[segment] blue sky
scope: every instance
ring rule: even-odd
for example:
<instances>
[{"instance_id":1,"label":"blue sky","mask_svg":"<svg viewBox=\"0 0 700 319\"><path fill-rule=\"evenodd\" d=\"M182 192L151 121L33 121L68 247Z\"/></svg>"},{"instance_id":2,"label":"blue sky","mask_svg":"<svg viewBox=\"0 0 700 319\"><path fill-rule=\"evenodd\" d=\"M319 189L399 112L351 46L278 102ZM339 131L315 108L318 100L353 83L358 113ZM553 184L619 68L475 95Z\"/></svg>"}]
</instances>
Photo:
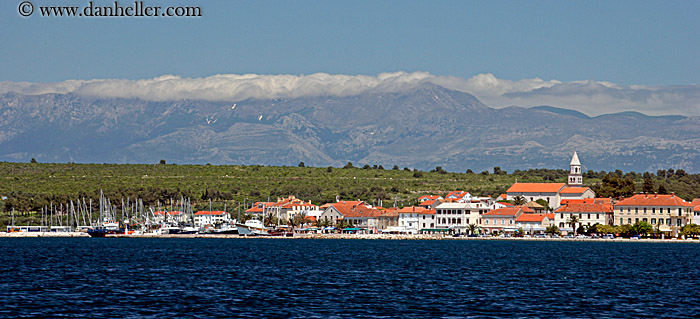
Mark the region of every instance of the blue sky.
<instances>
[{"instance_id":1,"label":"blue sky","mask_svg":"<svg viewBox=\"0 0 700 319\"><path fill-rule=\"evenodd\" d=\"M205 77L217 74L308 74L315 73L376 75L382 72L417 71L467 78L480 74L490 73L501 79L514 80L535 78L564 81L587 80L608 81L623 85L679 85L700 83L700 1L331 1L144 1L150 5L188 4L202 6L202 18L44 18L34 15L25 19L17 13L18 0L0 1L0 81L56 82L71 79L145 79L170 74L186 77ZM33 5L86 5L88 1L35 1ZM114 1L95 1L106 6ZM120 0L121 5L134 3Z\"/></svg>"}]
</instances>

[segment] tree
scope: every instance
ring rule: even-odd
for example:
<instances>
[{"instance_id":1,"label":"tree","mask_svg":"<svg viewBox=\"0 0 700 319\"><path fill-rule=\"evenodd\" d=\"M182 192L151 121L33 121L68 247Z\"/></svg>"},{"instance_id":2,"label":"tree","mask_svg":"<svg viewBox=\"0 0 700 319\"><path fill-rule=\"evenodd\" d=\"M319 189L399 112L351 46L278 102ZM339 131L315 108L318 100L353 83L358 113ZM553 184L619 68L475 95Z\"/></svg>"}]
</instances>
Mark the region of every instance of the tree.
<instances>
[{"instance_id":1,"label":"tree","mask_svg":"<svg viewBox=\"0 0 700 319\"><path fill-rule=\"evenodd\" d=\"M653 230L653 228L649 223L642 221L635 223L631 228L632 233L638 235L642 235L642 236L647 234Z\"/></svg>"},{"instance_id":2,"label":"tree","mask_svg":"<svg viewBox=\"0 0 700 319\"><path fill-rule=\"evenodd\" d=\"M35 158L31 158L30 163L37 163L37 162Z\"/></svg>"},{"instance_id":3,"label":"tree","mask_svg":"<svg viewBox=\"0 0 700 319\"><path fill-rule=\"evenodd\" d=\"M615 233L615 230L613 226L607 225L598 225L597 227L596 225L596 230L598 233L607 234L611 234Z\"/></svg>"},{"instance_id":4,"label":"tree","mask_svg":"<svg viewBox=\"0 0 700 319\"><path fill-rule=\"evenodd\" d=\"M477 230L478 232L479 227L475 224L468 224L467 228L470 234L475 234Z\"/></svg>"},{"instance_id":5,"label":"tree","mask_svg":"<svg viewBox=\"0 0 700 319\"><path fill-rule=\"evenodd\" d=\"M467 169L466 172L466 174L474 174L473 170L471 169Z\"/></svg>"},{"instance_id":6,"label":"tree","mask_svg":"<svg viewBox=\"0 0 700 319\"><path fill-rule=\"evenodd\" d=\"M327 172L329 172L329 173L333 171L333 167L332 166L328 166L327 168Z\"/></svg>"},{"instance_id":7,"label":"tree","mask_svg":"<svg viewBox=\"0 0 700 319\"><path fill-rule=\"evenodd\" d=\"M353 164L350 162L348 162L343 168L347 169L348 168L354 168Z\"/></svg>"},{"instance_id":8,"label":"tree","mask_svg":"<svg viewBox=\"0 0 700 319\"><path fill-rule=\"evenodd\" d=\"M393 170L399 170L399 169L398 165L394 165L392 169Z\"/></svg>"},{"instance_id":9,"label":"tree","mask_svg":"<svg viewBox=\"0 0 700 319\"><path fill-rule=\"evenodd\" d=\"M553 236L556 235L560 235L561 232L559 228L555 225L550 225L552 226L548 226L545 230L545 234L548 234Z\"/></svg>"},{"instance_id":10,"label":"tree","mask_svg":"<svg viewBox=\"0 0 700 319\"><path fill-rule=\"evenodd\" d=\"M518 196L513 197L513 203L517 206L524 205L527 201L528 200L524 197L520 195L516 195Z\"/></svg>"},{"instance_id":11,"label":"tree","mask_svg":"<svg viewBox=\"0 0 700 319\"><path fill-rule=\"evenodd\" d=\"M658 194L668 194L668 191L664 184L660 184L657 191Z\"/></svg>"},{"instance_id":12,"label":"tree","mask_svg":"<svg viewBox=\"0 0 700 319\"><path fill-rule=\"evenodd\" d=\"M166 163L167 162L163 159L161 159L159 163L162 165L165 165Z\"/></svg>"},{"instance_id":13,"label":"tree","mask_svg":"<svg viewBox=\"0 0 700 319\"><path fill-rule=\"evenodd\" d=\"M653 180L649 177L645 177L644 180L642 190L646 193L653 193L655 192L655 188ZM644 174L648 174L648 172L647 172Z\"/></svg>"},{"instance_id":14,"label":"tree","mask_svg":"<svg viewBox=\"0 0 700 319\"><path fill-rule=\"evenodd\" d=\"M567 221L567 224L569 224L573 230L574 232L574 236L576 236L576 227L579 222L580 221L578 216L573 214L571 214L571 215Z\"/></svg>"},{"instance_id":15,"label":"tree","mask_svg":"<svg viewBox=\"0 0 700 319\"><path fill-rule=\"evenodd\" d=\"M303 161L299 163L298 166L299 167L303 168L304 166L305 168L305 164Z\"/></svg>"},{"instance_id":16,"label":"tree","mask_svg":"<svg viewBox=\"0 0 700 319\"><path fill-rule=\"evenodd\" d=\"M371 169L371 166L369 164L365 164L362 168L363 169Z\"/></svg>"},{"instance_id":17,"label":"tree","mask_svg":"<svg viewBox=\"0 0 700 319\"><path fill-rule=\"evenodd\" d=\"M423 177L423 173L420 171L416 171L413 173L413 177L415 178L419 178Z\"/></svg>"},{"instance_id":18,"label":"tree","mask_svg":"<svg viewBox=\"0 0 700 319\"><path fill-rule=\"evenodd\" d=\"M681 228L681 234L685 236L696 236L700 235L700 225L694 224L687 224Z\"/></svg>"}]
</instances>

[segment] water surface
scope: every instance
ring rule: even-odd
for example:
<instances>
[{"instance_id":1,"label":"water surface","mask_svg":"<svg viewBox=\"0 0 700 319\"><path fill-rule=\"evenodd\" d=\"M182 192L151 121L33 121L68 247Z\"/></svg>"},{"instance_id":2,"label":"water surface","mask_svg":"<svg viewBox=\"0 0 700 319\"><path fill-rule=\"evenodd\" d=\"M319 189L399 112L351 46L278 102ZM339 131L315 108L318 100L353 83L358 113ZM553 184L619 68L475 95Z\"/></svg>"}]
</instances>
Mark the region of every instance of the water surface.
<instances>
[{"instance_id":1,"label":"water surface","mask_svg":"<svg viewBox=\"0 0 700 319\"><path fill-rule=\"evenodd\" d=\"M478 318L487 317L622 318L642 317L687 318L700 316L700 244L676 244L587 242L328 240L242 239L11 238L1 238L0 243L0 317L237 317L350 318L361 317L384 318Z\"/></svg>"}]
</instances>

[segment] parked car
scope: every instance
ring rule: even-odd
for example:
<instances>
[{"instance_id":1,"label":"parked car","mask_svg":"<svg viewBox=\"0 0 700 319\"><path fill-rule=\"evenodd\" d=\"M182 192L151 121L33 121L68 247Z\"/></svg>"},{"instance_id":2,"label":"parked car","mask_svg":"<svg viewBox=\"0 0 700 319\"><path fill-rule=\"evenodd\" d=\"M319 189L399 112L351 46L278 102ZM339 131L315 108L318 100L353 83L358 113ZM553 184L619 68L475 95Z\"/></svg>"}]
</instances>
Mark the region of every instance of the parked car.
<instances>
[{"instance_id":1,"label":"parked car","mask_svg":"<svg viewBox=\"0 0 700 319\"><path fill-rule=\"evenodd\" d=\"M535 233L534 238L546 238L546 235L544 234L536 234Z\"/></svg>"},{"instance_id":2,"label":"parked car","mask_svg":"<svg viewBox=\"0 0 700 319\"><path fill-rule=\"evenodd\" d=\"M604 239L613 239L615 238L614 235L611 234L607 234L602 237Z\"/></svg>"},{"instance_id":3,"label":"parked car","mask_svg":"<svg viewBox=\"0 0 700 319\"><path fill-rule=\"evenodd\" d=\"M564 236L564 238L574 238L573 234L566 234L568 235Z\"/></svg>"}]
</instances>

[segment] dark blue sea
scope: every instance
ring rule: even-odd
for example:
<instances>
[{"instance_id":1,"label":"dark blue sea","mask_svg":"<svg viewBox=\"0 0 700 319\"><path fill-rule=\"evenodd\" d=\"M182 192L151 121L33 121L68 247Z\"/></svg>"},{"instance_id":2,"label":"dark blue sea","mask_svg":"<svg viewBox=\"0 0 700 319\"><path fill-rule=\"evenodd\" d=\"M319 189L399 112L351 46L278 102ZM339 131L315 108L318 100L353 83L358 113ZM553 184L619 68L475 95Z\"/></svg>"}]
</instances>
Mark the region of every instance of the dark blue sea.
<instances>
[{"instance_id":1,"label":"dark blue sea","mask_svg":"<svg viewBox=\"0 0 700 319\"><path fill-rule=\"evenodd\" d=\"M700 316L700 244L678 244L579 242L327 240L234 239L0 238L0 317L163 318L167 317L332 318L472 318L495 317L518 318L634 318L638 317L689 318Z\"/></svg>"}]
</instances>

